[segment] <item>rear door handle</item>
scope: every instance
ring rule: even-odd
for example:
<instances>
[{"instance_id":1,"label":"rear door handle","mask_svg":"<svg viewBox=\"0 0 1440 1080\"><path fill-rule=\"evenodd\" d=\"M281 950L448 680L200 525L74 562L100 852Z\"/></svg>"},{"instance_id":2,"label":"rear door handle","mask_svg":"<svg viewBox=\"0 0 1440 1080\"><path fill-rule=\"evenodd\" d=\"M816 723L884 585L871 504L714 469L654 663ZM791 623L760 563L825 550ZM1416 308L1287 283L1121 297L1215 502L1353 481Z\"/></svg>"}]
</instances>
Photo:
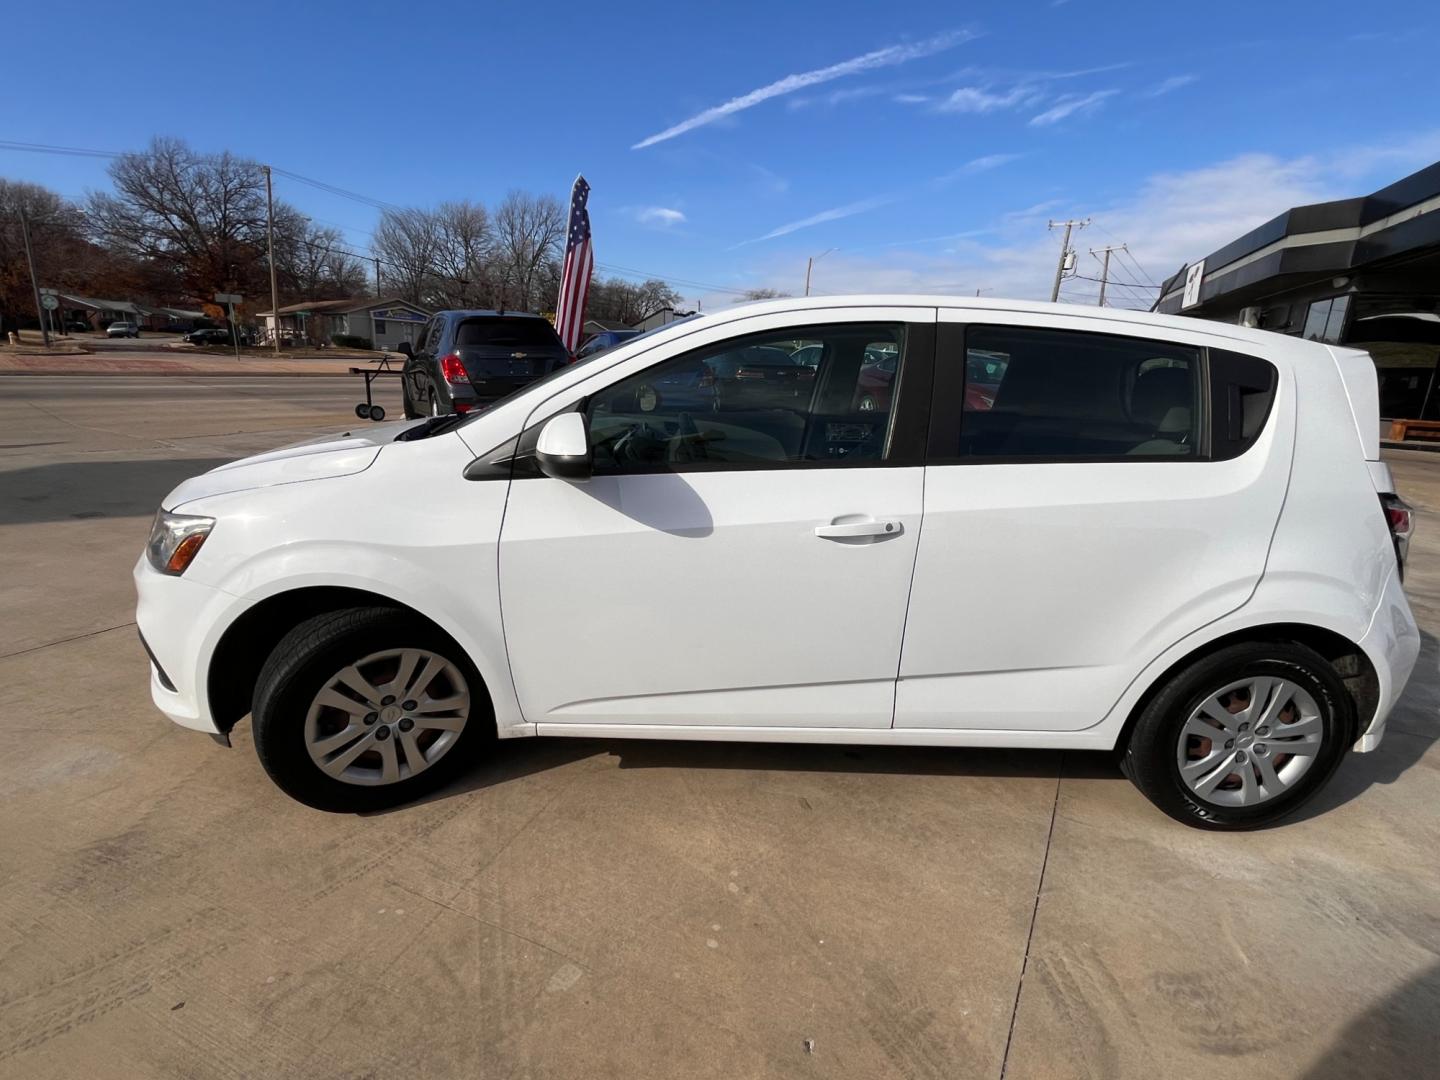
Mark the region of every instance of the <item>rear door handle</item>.
<instances>
[{"instance_id":1,"label":"rear door handle","mask_svg":"<svg viewBox=\"0 0 1440 1080\"><path fill-rule=\"evenodd\" d=\"M882 521L864 521L822 525L815 527L814 532L817 537L829 539L838 539L893 536L902 532L901 522L890 520Z\"/></svg>"}]
</instances>

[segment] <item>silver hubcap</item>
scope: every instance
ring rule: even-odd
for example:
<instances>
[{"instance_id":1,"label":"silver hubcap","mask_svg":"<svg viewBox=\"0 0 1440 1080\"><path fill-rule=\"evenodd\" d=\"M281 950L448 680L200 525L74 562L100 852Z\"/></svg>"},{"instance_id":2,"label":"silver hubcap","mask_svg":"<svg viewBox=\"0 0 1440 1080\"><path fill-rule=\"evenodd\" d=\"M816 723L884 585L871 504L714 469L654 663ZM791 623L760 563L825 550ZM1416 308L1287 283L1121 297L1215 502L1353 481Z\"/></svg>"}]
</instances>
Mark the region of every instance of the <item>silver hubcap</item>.
<instances>
[{"instance_id":1,"label":"silver hubcap","mask_svg":"<svg viewBox=\"0 0 1440 1080\"><path fill-rule=\"evenodd\" d=\"M371 786L397 783L426 770L453 747L468 721L470 694L462 673L444 657L422 649L396 649L371 654L336 673L314 697L305 720L305 742L313 762L327 774L346 783Z\"/></svg>"},{"instance_id":2,"label":"silver hubcap","mask_svg":"<svg viewBox=\"0 0 1440 1080\"><path fill-rule=\"evenodd\" d=\"M1315 699L1298 685L1280 678L1259 676L1230 683L1216 691L1197 707L1183 726L1177 748L1177 762L1183 782L1195 795L1212 804L1226 806L1251 806L1270 800L1293 786L1314 764L1323 739L1323 722Z\"/></svg>"}]
</instances>

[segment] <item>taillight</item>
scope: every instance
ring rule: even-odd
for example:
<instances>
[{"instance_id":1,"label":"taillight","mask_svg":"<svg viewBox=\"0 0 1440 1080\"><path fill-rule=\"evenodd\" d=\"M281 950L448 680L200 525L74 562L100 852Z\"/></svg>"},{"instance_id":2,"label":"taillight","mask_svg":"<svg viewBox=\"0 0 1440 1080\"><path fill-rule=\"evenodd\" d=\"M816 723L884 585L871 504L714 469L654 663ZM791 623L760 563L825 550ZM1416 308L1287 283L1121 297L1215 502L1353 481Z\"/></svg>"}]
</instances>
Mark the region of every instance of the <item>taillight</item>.
<instances>
[{"instance_id":1,"label":"taillight","mask_svg":"<svg viewBox=\"0 0 1440 1080\"><path fill-rule=\"evenodd\" d=\"M1381 493L1379 497L1395 549L1399 570L1402 580L1408 553L1408 545L1414 530L1413 509L1398 496L1392 493Z\"/></svg>"},{"instance_id":2,"label":"taillight","mask_svg":"<svg viewBox=\"0 0 1440 1080\"><path fill-rule=\"evenodd\" d=\"M455 413L461 415L468 413L473 407L471 403L455 402L453 406Z\"/></svg>"},{"instance_id":3,"label":"taillight","mask_svg":"<svg viewBox=\"0 0 1440 1080\"><path fill-rule=\"evenodd\" d=\"M468 382L468 375L459 356L453 353L444 356L439 360L442 377L450 384L462 384Z\"/></svg>"}]
</instances>

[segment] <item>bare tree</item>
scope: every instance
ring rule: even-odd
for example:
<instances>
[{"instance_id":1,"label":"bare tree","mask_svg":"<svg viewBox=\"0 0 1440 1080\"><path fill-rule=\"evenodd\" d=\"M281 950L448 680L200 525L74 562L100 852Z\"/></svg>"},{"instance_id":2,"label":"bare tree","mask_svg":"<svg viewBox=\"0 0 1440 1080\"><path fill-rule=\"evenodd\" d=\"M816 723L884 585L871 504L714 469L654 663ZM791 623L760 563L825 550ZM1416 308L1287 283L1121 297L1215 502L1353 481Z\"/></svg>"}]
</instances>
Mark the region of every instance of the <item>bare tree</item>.
<instances>
[{"instance_id":1,"label":"bare tree","mask_svg":"<svg viewBox=\"0 0 1440 1080\"><path fill-rule=\"evenodd\" d=\"M495 284L491 265L493 238L490 216L483 205L467 200L442 204L433 214L438 237L438 256L429 299L438 307L461 308L484 306L495 301L491 297Z\"/></svg>"},{"instance_id":2,"label":"bare tree","mask_svg":"<svg viewBox=\"0 0 1440 1080\"><path fill-rule=\"evenodd\" d=\"M355 296L366 291L368 278L364 264L343 248L341 232L335 228L319 226L303 214L286 205L276 209L275 232L275 260L281 290L286 296L304 300L340 299Z\"/></svg>"},{"instance_id":3,"label":"bare tree","mask_svg":"<svg viewBox=\"0 0 1440 1080\"><path fill-rule=\"evenodd\" d=\"M504 306L531 311L554 305L555 296L539 296L538 281L545 263L558 255L566 224L566 217L558 200L548 195L538 196L519 191L511 191L494 213L495 247L494 255L504 293L501 302Z\"/></svg>"},{"instance_id":4,"label":"bare tree","mask_svg":"<svg viewBox=\"0 0 1440 1080\"><path fill-rule=\"evenodd\" d=\"M618 278L597 278L592 281L587 308L587 316L632 325L664 307L677 307L683 297L664 281L652 279L637 283Z\"/></svg>"},{"instance_id":5,"label":"bare tree","mask_svg":"<svg viewBox=\"0 0 1440 1080\"><path fill-rule=\"evenodd\" d=\"M227 153L200 154L178 139L156 138L147 151L121 155L109 167L114 193L92 193L87 200L88 222L95 238L113 249L166 270L190 296L204 299L216 291L254 291L263 279L263 240L266 217L263 178L260 166Z\"/></svg>"},{"instance_id":6,"label":"bare tree","mask_svg":"<svg viewBox=\"0 0 1440 1080\"><path fill-rule=\"evenodd\" d=\"M733 302L738 303L789 297L791 294L767 287L747 289L741 296L735 298Z\"/></svg>"},{"instance_id":7,"label":"bare tree","mask_svg":"<svg viewBox=\"0 0 1440 1080\"><path fill-rule=\"evenodd\" d=\"M417 209L385 210L373 235L372 249L384 264L383 271L391 287L387 289L414 303L426 305L440 256L441 240L438 227L433 214Z\"/></svg>"}]
</instances>

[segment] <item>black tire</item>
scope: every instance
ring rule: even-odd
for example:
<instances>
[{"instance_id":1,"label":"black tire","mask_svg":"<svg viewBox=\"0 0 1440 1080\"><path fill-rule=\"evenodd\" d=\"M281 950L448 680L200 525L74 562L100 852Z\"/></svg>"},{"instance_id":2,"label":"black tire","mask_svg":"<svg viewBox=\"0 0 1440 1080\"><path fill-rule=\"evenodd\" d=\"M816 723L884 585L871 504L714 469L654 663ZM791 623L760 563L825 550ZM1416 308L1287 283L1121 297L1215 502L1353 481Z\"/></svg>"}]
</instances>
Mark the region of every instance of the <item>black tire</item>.
<instances>
[{"instance_id":1,"label":"black tire","mask_svg":"<svg viewBox=\"0 0 1440 1080\"><path fill-rule=\"evenodd\" d=\"M495 727L488 692L473 664L449 637L409 612L389 607L352 608L318 615L299 624L280 640L261 669L252 700L252 730L259 759L272 780L291 797L313 808L333 812L363 812L406 803L444 785L495 737ZM305 719L312 699L339 670L372 653L399 648L423 648L448 660L463 674L471 694L471 710L463 731L447 752L425 770L392 784L365 786L349 783L326 774L311 758L304 736Z\"/></svg>"},{"instance_id":2,"label":"black tire","mask_svg":"<svg viewBox=\"0 0 1440 1080\"><path fill-rule=\"evenodd\" d=\"M409 378L402 378L402 409L404 418L408 420L418 419L421 415L415 408L410 396L409 389Z\"/></svg>"},{"instance_id":3,"label":"black tire","mask_svg":"<svg viewBox=\"0 0 1440 1080\"><path fill-rule=\"evenodd\" d=\"M1179 670L1154 694L1137 719L1121 759L1121 769L1160 810L1188 826L1214 830L1244 830L1268 826L1293 813L1319 791L1332 776L1355 737L1356 720L1353 700L1327 660L1307 647L1293 643L1256 641L1230 645ZM1263 675L1284 677L1311 695L1321 716L1321 745L1310 768L1279 794L1252 806L1230 806L1212 802L1191 791L1181 777L1177 754L1182 727L1206 698L1228 683Z\"/></svg>"}]
</instances>

